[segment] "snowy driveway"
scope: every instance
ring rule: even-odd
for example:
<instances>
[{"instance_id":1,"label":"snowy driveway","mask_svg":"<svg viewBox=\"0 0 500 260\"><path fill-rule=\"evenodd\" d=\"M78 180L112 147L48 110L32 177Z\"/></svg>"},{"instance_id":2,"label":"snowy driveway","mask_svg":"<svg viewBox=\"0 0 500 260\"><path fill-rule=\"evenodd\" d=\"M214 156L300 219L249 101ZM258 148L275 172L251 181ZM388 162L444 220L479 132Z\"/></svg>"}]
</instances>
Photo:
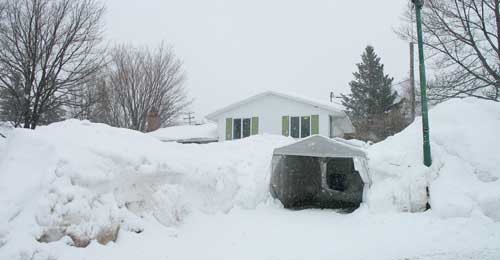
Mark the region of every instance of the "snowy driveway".
<instances>
[{"instance_id":1,"label":"snowy driveway","mask_svg":"<svg viewBox=\"0 0 500 260\"><path fill-rule=\"evenodd\" d=\"M375 215L364 210L360 210L350 215L344 215L328 210L313 210L291 211L270 206L264 206L254 210L234 210L228 214L208 215L194 212L180 227L173 229L162 228L158 225L147 226L142 234L122 232L116 244L104 246L93 243L86 251L84 259L159 259L248 260L302 260L306 259L381 260L451 260L470 259L493 260L500 259L500 224L481 217L474 218L439 219L431 213L411 214L400 213ZM75 259L76 248L66 246L58 249L59 253L63 253L59 259Z\"/></svg>"}]
</instances>

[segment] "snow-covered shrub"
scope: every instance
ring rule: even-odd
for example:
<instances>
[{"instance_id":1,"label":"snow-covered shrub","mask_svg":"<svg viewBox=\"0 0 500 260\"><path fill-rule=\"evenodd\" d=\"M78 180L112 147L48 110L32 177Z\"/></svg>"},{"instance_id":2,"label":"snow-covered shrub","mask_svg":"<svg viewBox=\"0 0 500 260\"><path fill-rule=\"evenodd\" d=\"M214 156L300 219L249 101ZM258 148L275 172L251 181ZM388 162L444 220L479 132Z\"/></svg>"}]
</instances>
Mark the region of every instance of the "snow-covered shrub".
<instances>
[{"instance_id":1,"label":"snow-covered shrub","mask_svg":"<svg viewBox=\"0 0 500 260\"><path fill-rule=\"evenodd\" d=\"M39 241L44 242L50 242L60 240L63 236L68 236L73 240L73 244L78 247L84 247L88 245L91 240L96 240L103 244L116 240L119 224L121 220L118 208L114 199L113 194L109 193L100 194L81 186L74 185L68 176L64 176L54 178L51 186L39 201L38 209L35 216L38 225L42 228Z\"/></svg>"}]
</instances>

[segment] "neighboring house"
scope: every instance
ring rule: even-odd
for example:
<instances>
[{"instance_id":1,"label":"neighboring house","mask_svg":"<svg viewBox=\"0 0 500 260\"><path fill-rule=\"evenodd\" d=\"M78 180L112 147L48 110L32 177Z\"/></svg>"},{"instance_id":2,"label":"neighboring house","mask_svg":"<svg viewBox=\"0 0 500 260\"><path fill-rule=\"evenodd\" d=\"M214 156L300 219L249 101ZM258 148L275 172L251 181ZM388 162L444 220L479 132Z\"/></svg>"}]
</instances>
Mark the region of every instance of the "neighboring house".
<instances>
[{"instance_id":1,"label":"neighboring house","mask_svg":"<svg viewBox=\"0 0 500 260\"><path fill-rule=\"evenodd\" d=\"M303 138L308 136L317 134L332 138L335 137L344 137L345 135L354 133L354 128L350 120L342 108L334 104L315 100L294 95L281 93L273 91L268 91L230 105L216 111L207 115L207 119L217 123L218 127L218 141L239 139L257 134L273 134Z\"/></svg>"},{"instance_id":2,"label":"neighboring house","mask_svg":"<svg viewBox=\"0 0 500 260\"><path fill-rule=\"evenodd\" d=\"M209 124L195 125L186 125L176 126L161 128L157 130L147 133L147 134L152 136L162 141L167 142L192 143L197 143L201 144L205 143L216 142L218 141L217 125L213 123L207 123Z\"/></svg>"}]
</instances>

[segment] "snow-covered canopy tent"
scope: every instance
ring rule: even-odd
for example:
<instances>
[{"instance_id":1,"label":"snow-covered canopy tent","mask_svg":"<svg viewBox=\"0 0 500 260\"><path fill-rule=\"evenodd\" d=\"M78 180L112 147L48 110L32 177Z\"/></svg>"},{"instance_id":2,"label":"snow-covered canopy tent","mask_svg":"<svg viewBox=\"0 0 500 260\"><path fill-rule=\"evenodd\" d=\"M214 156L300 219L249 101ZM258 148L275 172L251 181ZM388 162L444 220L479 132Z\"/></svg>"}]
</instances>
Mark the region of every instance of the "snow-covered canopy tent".
<instances>
[{"instance_id":1,"label":"snow-covered canopy tent","mask_svg":"<svg viewBox=\"0 0 500 260\"><path fill-rule=\"evenodd\" d=\"M286 208L318 207L323 208L342 208L351 209L359 207L360 203L365 200L366 192L371 183L367 163L367 157L363 149L342 139L330 139L319 135L315 135L292 144L274 150L272 162L272 171L270 189L272 195L283 203Z\"/></svg>"}]
</instances>

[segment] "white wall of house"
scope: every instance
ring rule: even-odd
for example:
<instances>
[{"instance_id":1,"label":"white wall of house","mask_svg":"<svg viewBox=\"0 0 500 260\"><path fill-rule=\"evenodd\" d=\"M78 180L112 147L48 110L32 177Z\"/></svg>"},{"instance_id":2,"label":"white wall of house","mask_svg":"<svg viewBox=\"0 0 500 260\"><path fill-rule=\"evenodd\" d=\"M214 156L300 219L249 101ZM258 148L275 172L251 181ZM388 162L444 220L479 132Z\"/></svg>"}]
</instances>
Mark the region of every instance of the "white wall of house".
<instances>
[{"instance_id":1,"label":"white wall of house","mask_svg":"<svg viewBox=\"0 0 500 260\"><path fill-rule=\"evenodd\" d=\"M241 105L235 108L218 115L216 119L218 126L218 135L220 141L226 140L226 118L246 118L259 117L259 125L258 134L271 134L282 135L282 116L304 116L319 115L319 134L328 137L330 132L330 120L329 116L331 112L322 108L274 95L267 95ZM334 128L335 136L342 136L344 134L340 128Z\"/></svg>"}]
</instances>

